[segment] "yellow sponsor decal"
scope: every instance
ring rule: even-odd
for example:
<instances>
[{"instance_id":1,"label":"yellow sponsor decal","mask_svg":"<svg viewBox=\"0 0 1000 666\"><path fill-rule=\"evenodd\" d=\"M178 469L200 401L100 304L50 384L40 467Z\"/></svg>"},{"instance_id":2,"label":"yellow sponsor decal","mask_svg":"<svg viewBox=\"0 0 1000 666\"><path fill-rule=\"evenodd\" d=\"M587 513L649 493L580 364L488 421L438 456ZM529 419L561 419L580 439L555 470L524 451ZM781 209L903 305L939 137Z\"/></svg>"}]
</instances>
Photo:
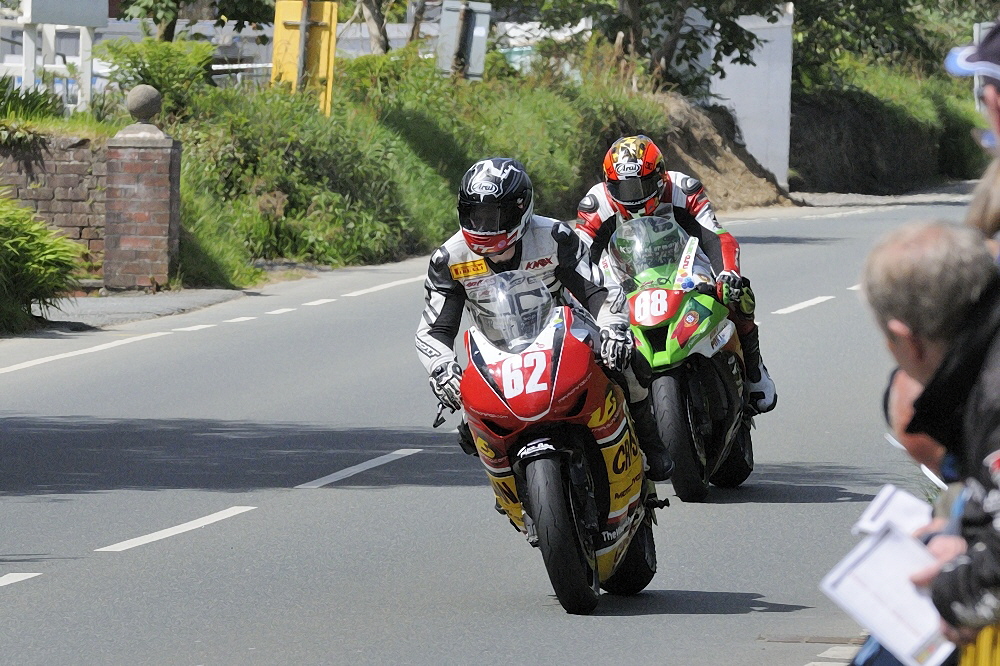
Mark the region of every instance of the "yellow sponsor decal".
<instances>
[{"instance_id":1,"label":"yellow sponsor decal","mask_svg":"<svg viewBox=\"0 0 1000 666\"><path fill-rule=\"evenodd\" d=\"M496 459L497 455L496 453L483 438L476 436L476 446L480 454L490 459Z\"/></svg>"},{"instance_id":2,"label":"yellow sponsor decal","mask_svg":"<svg viewBox=\"0 0 1000 666\"><path fill-rule=\"evenodd\" d=\"M456 280L481 275L487 274L489 270L484 259L480 259L469 262L466 262L452 265L450 269L452 277Z\"/></svg>"},{"instance_id":3,"label":"yellow sponsor decal","mask_svg":"<svg viewBox=\"0 0 1000 666\"><path fill-rule=\"evenodd\" d=\"M618 404L614 393L609 384L605 403L595 411L592 414L587 426L592 429L598 428L607 424L616 413L618 408Z\"/></svg>"},{"instance_id":4,"label":"yellow sponsor decal","mask_svg":"<svg viewBox=\"0 0 1000 666\"><path fill-rule=\"evenodd\" d=\"M488 474L497 501L499 505L505 512L517 528L521 531L525 531L523 519L522 506L518 497L513 476L497 477Z\"/></svg>"}]
</instances>

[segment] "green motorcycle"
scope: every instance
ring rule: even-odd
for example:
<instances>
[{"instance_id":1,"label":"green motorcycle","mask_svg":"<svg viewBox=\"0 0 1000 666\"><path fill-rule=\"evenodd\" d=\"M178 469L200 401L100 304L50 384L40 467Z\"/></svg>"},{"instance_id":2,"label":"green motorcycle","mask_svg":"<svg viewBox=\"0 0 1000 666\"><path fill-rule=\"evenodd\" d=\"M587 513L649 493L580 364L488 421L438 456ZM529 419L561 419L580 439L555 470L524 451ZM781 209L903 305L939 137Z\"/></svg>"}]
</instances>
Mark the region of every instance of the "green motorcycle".
<instances>
[{"instance_id":1,"label":"green motorcycle","mask_svg":"<svg viewBox=\"0 0 1000 666\"><path fill-rule=\"evenodd\" d=\"M715 283L707 257L698 249L698 239L690 236L672 219L656 216L623 221L613 235L601 266L619 281L627 294L631 328L635 341L633 368L639 383L650 390L659 433L674 458L673 487L683 502L705 501L710 485L733 489L743 483L754 469L750 430L753 418L744 401L745 366L734 324L728 318L729 310L717 300Z\"/></svg>"}]
</instances>

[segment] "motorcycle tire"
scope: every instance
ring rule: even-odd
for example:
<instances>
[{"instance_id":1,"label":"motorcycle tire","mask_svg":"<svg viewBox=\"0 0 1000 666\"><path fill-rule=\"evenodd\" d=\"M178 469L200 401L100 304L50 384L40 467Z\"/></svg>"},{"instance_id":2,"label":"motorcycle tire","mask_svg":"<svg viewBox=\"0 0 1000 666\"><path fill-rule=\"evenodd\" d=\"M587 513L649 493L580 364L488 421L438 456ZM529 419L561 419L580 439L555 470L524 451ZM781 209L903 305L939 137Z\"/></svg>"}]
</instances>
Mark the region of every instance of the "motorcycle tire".
<instances>
[{"instance_id":1,"label":"motorcycle tire","mask_svg":"<svg viewBox=\"0 0 1000 666\"><path fill-rule=\"evenodd\" d=\"M634 536L622 561L615 571L602 585L603 589L611 594L625 596L635 595L645 589L656 573L656 553L652 528L648 518L645 518Z\"/></svg>"},{"instance_id":2,"label":"motorcycle tire","mask_svg":"<svg viewBox=\"0 0 1000 666\"><path fill-rule=\"evenodd\" d=\"M583 551L577 525L570 506L561 463L556 458L540 458L529 462L525 472L528 498L544 564L554 591L560 603L568 613L583 615L591 613L597 606L599 594L596 573L587 560Z\"/></svg>"},{"instance_id":3,"label":"motorcycle tire","mask_svg":"<svg viewBox=\"0 0 1000 666\"><path fill-rule=\"evenodd\" d=\"M701 462L697 460L691 432L686 401L678 378L671 375L662 375L654 379L650 386L654 413L661 441L667 446L675 466L671 479L676 494L683 502L703 502L707 496L710 484L705 480Z\"/></svg>"},{"instance_id":4,"label":"motorcycle tire","mask_svg":"<svg viewBox=\"0 0 1000 666\"><path fill-rule=\"evenodd\" d=\"M750 427L749 423L743 423L735 436L732 448L727 457L716 472L711 478L711 482L716 486L722 488L737 488L749 477L753 470L754 465Z\"/></svg>"}]
</instances>

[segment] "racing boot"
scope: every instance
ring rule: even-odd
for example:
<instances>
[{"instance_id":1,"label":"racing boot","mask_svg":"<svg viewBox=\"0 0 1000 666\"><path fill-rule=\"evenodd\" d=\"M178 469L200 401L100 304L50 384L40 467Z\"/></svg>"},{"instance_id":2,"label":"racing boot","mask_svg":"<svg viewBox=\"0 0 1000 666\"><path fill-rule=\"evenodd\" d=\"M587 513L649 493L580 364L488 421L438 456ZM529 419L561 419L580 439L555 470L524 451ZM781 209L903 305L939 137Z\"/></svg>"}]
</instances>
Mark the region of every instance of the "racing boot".
<instances>
[{"instance_id":1,"label":"racing boot","mask_svg":"<svg viewBox=\"0 0 1000 666\"><path fill-rule=\"evenodd\" d=\"M478 452L468 424L463 419L457 429L459 444L463 452L470 455L478 455Z\"/></svg>"},{"instance_id":2,"label":"racing boot","mask_svg":"<svg viewBox=\"0 0 1000 666\"><path fill-rule=\"evenodd\" d=\"M647 478L653 481L665 481L669 479L674 469L674 464L667 448L660 438L657 426L652 412L650 399L648 395L643 401L629 404L629 411L631 415L640 447L644 454L649 468L646 474Z\"/></svg>"},{"instance_id":3,"label":"racing boot","mask_svg":"<svg viewBox=\"0 0 1000 666\"><path fill-rule=\"evenodd\" d=\"M759 328L755 325L750 329L739 336L743 351L743 356L746 369L746 390L748 405L757 413L765 413L775 408L777 399L775 386L765 366L762 361L759 346Z\"/></svg>"}]
</instances>

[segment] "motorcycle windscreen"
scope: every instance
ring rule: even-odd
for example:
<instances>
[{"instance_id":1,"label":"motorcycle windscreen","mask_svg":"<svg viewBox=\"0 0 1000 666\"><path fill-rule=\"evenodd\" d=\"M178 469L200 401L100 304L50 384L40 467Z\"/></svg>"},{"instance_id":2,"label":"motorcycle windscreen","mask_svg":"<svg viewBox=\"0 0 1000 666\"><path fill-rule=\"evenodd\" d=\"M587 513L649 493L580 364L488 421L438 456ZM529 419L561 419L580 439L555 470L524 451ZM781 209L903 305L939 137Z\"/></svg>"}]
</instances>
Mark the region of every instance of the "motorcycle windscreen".
<instances>
[{"instance_id":1,"label":"motorcycle windscreen","mask_svg":"<svg viewBox=\"0 0 1000 666\"><path fill-rule=\"evenodd\" d=\"M637 285L659 283L666 287L665 281L676 273L690 236L672 219L660 216L638 218L622 222L613 234L609 243L609 253L611 268L617 278L625 285L630 281Z\"/></svg>"},{"instance_id":2,"label":"motorcycle windscreen","mask_svg":"<svg viewBox=\"0 0 1000 666\"><path fill-rule=\"evenodd\" d=\"M544 283L532 273L518 270L496 274L483 279L473 286L466 286L468 308L476 327L495 347L511 353L518 353L530 345L544 329L552 315L553 303L551 295Z\"/></svg>"}]
</instances>

